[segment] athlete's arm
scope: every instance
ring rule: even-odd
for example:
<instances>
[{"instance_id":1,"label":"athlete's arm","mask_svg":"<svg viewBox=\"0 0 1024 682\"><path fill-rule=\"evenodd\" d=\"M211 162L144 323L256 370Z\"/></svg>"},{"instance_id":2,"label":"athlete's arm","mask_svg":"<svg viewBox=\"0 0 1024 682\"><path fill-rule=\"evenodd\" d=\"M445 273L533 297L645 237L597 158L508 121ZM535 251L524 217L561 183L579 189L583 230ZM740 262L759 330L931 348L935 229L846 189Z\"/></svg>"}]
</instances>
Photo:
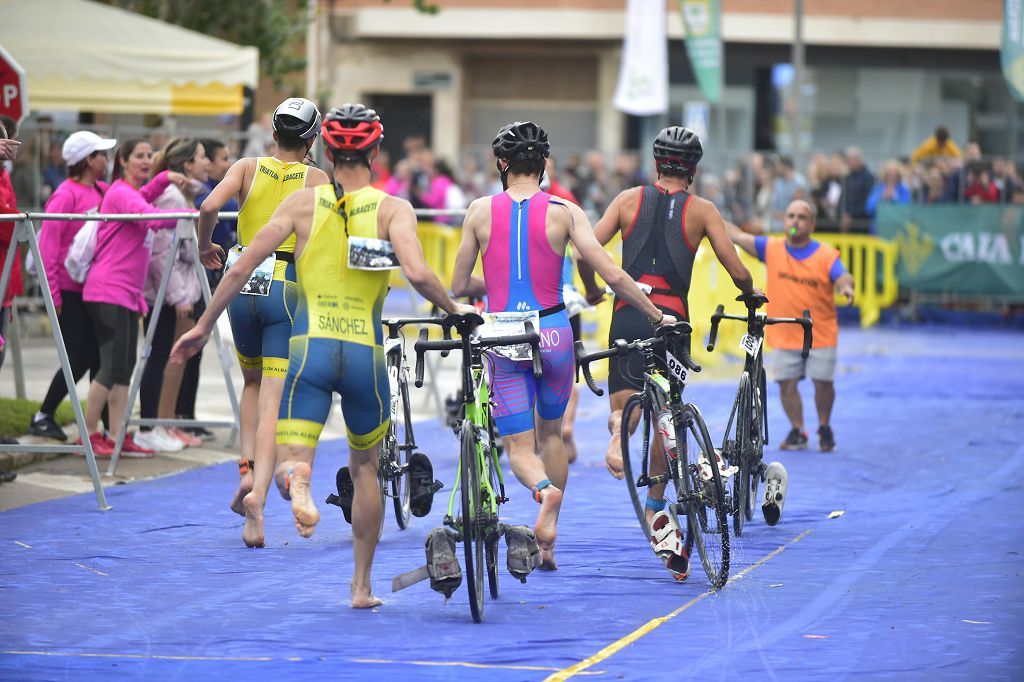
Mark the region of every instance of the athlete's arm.
<instances>
[{"instance_id":1,"label":"athlete's arm","mask_svg":"<svg viewBox=\"0 0 1024 682\"><path fill-rule=\"evenodd\" d=\"M243 182L247 159L240 159L230 167L224 177L211 191L201 205L198 224L198 246L201 260L204 266L209 269L218 270L222 268L225 254L222 248L212 242L212 235L217 222L218 213L230 199L239 195Z\"/></svg>"},{"instance_id":2,"label":"athlete's arm","mask_svg":"<svg viewBox=\"0 0 1024 682\"><path fill-rule=\"evenodd\" d=\"M577 248L583 262L587 262L604 280L620 298L639 310L654 324L672 324L677 321L674 317L662 313L639 288L633 279L613 261L596 237L584 212L576 205L567 205L568 214L565 218L570 221L569 230L570 239Z\"/></svg>"},{"instance_id":3,"label":"athlete's arm","mask_svg":"<svg viewBox=\"0 0 1024 682\"><path fill-rule=\"evenodd\" d=\"M453 294L458 297L466 296L481 297L486 295L486 287L483 280L472 275L480 249L475 230L476 225L485 215L482 208L485 204L480 198L470 204L463 222L462 239L457 254L451 284Z\"/></svg>"},{"instance_id":4,"label":"athlete's arm","mask_svg":"<svg viewBox=\"0 0 1024 682\"><path fill-rule=\"evenodd\" d=\"M289 195L277 208L268 223L260 229L236 262L226 272L205 311L194 327L183 335L174 346L171 353L172 362L181 363L196 354L205 344L217 319L241 290L259 264L273 253L295 230L296 216L301 215L304 205L312 202L314 193L310 190L300 190Z\"/></svg>"},{"instance_id":5,"label":"athlete's arm","mask_svg":"<svg viewBox=\"0 0 1024 682\"><path fill-rule=\"evenodd\" d=\"M726 269L735 284L744 295L754 292L753 280L749 271L739 258L734 244L726 230L725 223L717 209L712 203L698 197L693 197L694 204L693 208L697 209L697 217L703 220L707 237L718 259ZM753 247L753 236L750 240Z\"/></svg>"},{"instance_id":6,"label":"athlete's arm","mask_svg":"<svg viewBox=\"0 0 1024 682\"><path fill-rule=\"evenodd\" d=\"M470 307L455 303L449 296L440 280L427 264L417 237L417 221L411 204L405 200L391 195L382 200L379 215L385 230L385 238L391 242L405 278L422 296L448 313L459 312L471 312Z\"/></svg>"},{"instance_id":7,"label":"athlete's arm","mask_svg":"<svg viewBox=\"0 0 1024 682\"><path fill-rule=\"evenodd\" d=\"M593 230L595 237L602 246L606 245L620 229L621 223L620 217L623 205L629 192L634 190L625 190L618 195L607 208L604 214L598 221ZM596 284L594 268L582 259L577 259L577 267L585 289L585 295L589 303L594 304L601 300L604 295L604 290Z\"/></svg>"},{"instance_id":8,"label":"athlete's arm","mask_svg":"<svg viewBox=\"0 0 1024 682\"><path fill-rule=\"evenodd\" d=\"M323 169L315 166L310 166L306 176L305 187L307 188L311 188L330 183L331 179Z\"/></svg>"}]
</instances>

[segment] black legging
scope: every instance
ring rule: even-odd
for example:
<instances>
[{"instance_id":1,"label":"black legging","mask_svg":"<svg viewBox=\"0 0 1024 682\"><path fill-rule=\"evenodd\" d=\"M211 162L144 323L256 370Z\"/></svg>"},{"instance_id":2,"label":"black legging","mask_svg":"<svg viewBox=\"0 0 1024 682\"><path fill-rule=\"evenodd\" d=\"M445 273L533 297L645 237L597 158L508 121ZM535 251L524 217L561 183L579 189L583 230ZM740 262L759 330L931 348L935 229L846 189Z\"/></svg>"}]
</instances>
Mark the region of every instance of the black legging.
<instances>
[{"instance_id":1,"label":"black legging","mask_svg":"<svg viewBox=\"0 0 1024 682\"><path fill-rule=\"evenodd\" d=\"M142 419L157 418L164 371L173 345L176 323L176 307L165 304L161 309L148 359L143 374L140 387L140 410ZM152 323L152 309L145 317L144 328L147 334Z\"/></svg>"},{"instance_id":2,"label":"black legging","mask_svg":"<svg viewBox=\"0 0 1024 682\"><path fill-rule=\"evenodd\" d=\"M88 370L91 380L95 378L100 362L98 346L91 320L82 301L81 292L61 291L62 307L58 318L62 337L64 341L73 377L77 383ZM62 369L57 369L39 411L52 418L59 404L68 396L68 389ZM108 410L105 405L102 416L103 422L109 430Z\"/></svg>"}]
</instances>

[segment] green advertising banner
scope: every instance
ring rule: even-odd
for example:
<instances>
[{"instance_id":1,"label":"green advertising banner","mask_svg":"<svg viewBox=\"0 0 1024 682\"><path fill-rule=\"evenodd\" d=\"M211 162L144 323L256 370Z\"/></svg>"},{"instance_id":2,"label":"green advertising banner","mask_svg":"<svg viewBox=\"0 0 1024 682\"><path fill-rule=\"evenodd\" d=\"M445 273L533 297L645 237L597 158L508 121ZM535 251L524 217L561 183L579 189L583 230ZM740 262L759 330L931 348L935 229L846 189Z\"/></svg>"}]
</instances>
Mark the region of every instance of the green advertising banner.
<instances>
[{"instance_id":1,"label":"green advertising banner","mask_svg":"<svg viewBox=\"0 0 1024 682\"><path fill-rule=\"evenodd\" d=\"M885 204L878 209L877 230L880 237L894 241L898 247L897 278L901 288L919 292L1001 296L1024 299L1024 206L1008 205L956 205L938 206Z\"/></svg>"},{"instance_id":2,"label":"green advertising banner","mask_svg":"<svg viewBox=\"0 0 1024 682\"><path fill-rule=\"evenodd\" d=\"M719 33L720 0L678 0L686 33L686 46L688 57L693 68L696 79L707 101L713 104L718 103L721 96L723 61L722 45Z\"/></svg>"},{"instance_id":3,"label":"green advertising banner","mask_svg":"<svg viewBox=\"0 0 1024 682\"><path fill-rule=\"evenodd\" d=\"M1002 72L1010 92L1017 101L1024 101L1024 0L1004 0L1004 10L1001 53Z\"/></svg>"}]
</instances>

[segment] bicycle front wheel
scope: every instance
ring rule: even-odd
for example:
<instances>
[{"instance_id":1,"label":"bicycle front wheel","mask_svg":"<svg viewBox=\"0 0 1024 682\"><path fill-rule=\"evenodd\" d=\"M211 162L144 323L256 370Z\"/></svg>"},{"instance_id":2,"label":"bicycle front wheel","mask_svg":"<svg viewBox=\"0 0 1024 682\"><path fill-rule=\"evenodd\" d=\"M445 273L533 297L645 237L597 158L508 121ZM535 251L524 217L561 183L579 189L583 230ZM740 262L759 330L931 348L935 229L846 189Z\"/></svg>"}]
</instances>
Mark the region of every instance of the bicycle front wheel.
<instances>
[{"instance_id":1,"label":"bicycle front wheel","mask_svg":"<svg viewBox=\"0 0 1024 682\"><path fill-rule=\"evenodd\" d=\"M647 472L644 463L650 449L654 434L652 412L650 405L643 400L643 394L635 393L628 398L623 409L621 424L621 450L623 462L624 475L635 514L645 538L649 543L651 538L650 530L647 523L645 506L648 489L641 482L647 478L641 476Z\"/></svg>"},{"instance_id":2,"label":"bicycle front wheel","mask_svg":"<svg viewBox=\"0 0 1024 682\"><path fill-rule=\"evenodd\" d=\"M478 446L474 424L468 419L462 422L460 463L462 512L461 527L465 563L463 569L465 575L471 614L475 623L482 622L484 607L484 575L485 571L484 544L478 530L481 525L481 491L477 448Z\"/></svg>"},{"instance_id":3,"label":"bicycle front wheel","mask_svg":"<svg viewBox=\"0 0 1024 682\"><path fill-rule=\"evenodd\" d=\"M411 405L409 399L408 382L403 378L399 380L399 407L392 419L392 428L395 436L394 461L397 471L404 472L391 478L391 492L397 524L399 528L404 530L409 525L411 514L411 491L409 483L408 462L415 442L412 429ZM401 418L401 426L395 423L396 418Z\"/></svg>"},{"instance_id":4,"label":"bicycle front wheel","mask_svg":"<svg viewBox=\"0 0 1024 682\"><path fill-rule=\"evenodd\" d=\"M687 515L687 530L686 549L696 548L711 585L716 589L724 586L728 579L730 557L728 515L723 485L713 445L707 427L699 410L693 404L686 404L681 411L682 425L677 425L677 442L685 442L685 450L677 461L680 468L676 472L686 490L680 497Z\"/></svg>"},{"instance_id":5,"label":"bicycle front wheel","mask_svg":"<svg viewBox=\"0 0 1024 682\"><path fill-rule=\"evenodd\" d=\"M752 392L749 376L745 371L741 377L723 443L722 454L728 463L738 467L739 471L732 477L731 509L733 521L733 529L737 537L742 535L745 520L752 518L746 511L749 500L750 485L748 481L751 471L749 447L751 428Z\"/></svg>"}]
</instances>

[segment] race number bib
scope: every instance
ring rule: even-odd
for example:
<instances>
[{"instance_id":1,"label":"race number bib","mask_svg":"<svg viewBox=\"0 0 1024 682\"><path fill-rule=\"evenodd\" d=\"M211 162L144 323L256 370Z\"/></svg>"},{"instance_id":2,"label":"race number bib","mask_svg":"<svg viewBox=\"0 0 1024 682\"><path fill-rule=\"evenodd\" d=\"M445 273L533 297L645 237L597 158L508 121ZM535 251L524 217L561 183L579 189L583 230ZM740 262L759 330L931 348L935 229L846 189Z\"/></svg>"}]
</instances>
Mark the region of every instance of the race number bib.
<instances>
[{"instance_id":1,"label":"race number bib","mask_svg":"<svg viewBox=\"0 0 1024 682\"><path fill-rule=\"evenodd\" d=\"M666 364L669 370L678 381L685 383L687 375L687 367L675 357L670 351L666 351Z\"/></svg>"},{"instance_id":2,"label":"race number bib","mask_svg":"<svg viewBox=\"0 0 1024 682\"><path fill-rule=\"evenodd\" d=\"M399 268L400 266L391 241L355 236L349 236L348 241L348 267L353 269L366 270L387 270Z\"/></svg>"},{"instance_id":3,"label":"race number bib","mask_svg":"<svg viewBox=\"0 0 1024 682\"><path fill-rule=\"evenodd\" d=\"M493 313L485 312L481 314L486 323L478 328L478 335L484 339L527 333L525 327L527 321L531 322L534 330L539 333L540 329L538 311L508 311L506 312ZM527 361L532 360L532 348L530 344L518 344L510 346L500 346L492 349L498 354L511 360L518 361Z\"/></svg>"},{"instance_id":4,"label":"race number bib","mask_svg":"<svg viewBox=\"0 0 1024 682\"><path fill-rule=\"evenodd\" d=\"M740 342L740 347L741 351L745 352L752 357L755 357L764 339L757 338L749 334L744 334Z\"/></svg>"},{"instance_id":5,"label":"race number bib","mask_svg":"<svg viewBox=\"0 0 1024 682\"><path fill-rule=\"evenodd\" d=\"M269 295L275 268L276 256L271 254L256 267L249 279L240 291L240 294L265 296ZM230 268L239 258L245 247L237 246L229 250L226 259L226 268Z\"/></svg>"}]
</instances>

